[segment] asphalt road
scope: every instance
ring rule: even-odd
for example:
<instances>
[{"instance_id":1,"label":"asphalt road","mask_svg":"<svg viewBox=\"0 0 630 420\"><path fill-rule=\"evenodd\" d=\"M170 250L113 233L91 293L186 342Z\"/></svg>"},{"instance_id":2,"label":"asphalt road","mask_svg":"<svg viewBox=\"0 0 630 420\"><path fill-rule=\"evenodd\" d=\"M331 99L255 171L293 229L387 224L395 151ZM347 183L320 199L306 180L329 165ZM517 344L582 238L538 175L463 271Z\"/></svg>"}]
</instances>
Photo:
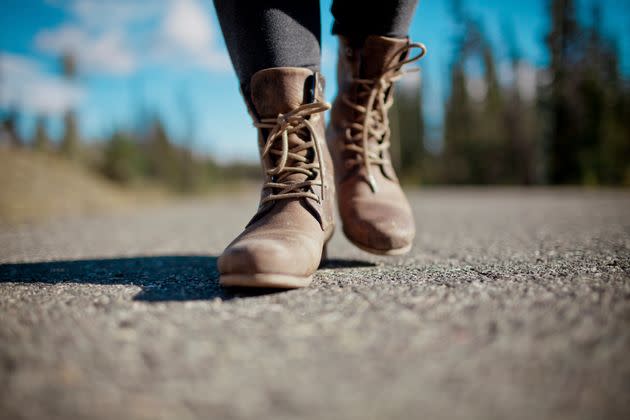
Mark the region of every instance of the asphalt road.
<instances>
[{"instance_id":1,"label":"asphalt road","mask_svg":"<svg viewBox=\"0 0 630 420\"><path fill-rule=\"evenodd\" d=\"M411 255L390 259L371 256L355 249L337 232L330 251L332 259L319 273L309 289L272 293L223 290L217 283L216 257L251 216L257 197L253 195L175 204L143 211L17 227L0 227L0 381L0 417L8 419L428 419L630 419L630 191L453 189L411 192L419 232Z\"/></svg>"}]
</instances>

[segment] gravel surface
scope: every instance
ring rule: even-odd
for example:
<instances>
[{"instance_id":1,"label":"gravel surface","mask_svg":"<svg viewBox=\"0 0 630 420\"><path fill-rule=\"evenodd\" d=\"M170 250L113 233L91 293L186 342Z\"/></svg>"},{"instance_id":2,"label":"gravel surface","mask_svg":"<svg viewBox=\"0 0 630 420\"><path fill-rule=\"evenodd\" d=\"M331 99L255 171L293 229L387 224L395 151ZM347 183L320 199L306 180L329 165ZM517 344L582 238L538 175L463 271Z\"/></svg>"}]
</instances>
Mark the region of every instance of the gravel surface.
<instances>
[{"instance_id":1,"label":"gravel surface","mask_svg":"<svg viewBox=\"0 0 630 420\"><path fill-rule=\"evenodd\" d=\"M206 201L183 202L141 212L0 228L0 417L8 419L412 419L630 419L630 195L629 191L470 189L428 190L410 192L419 232L411 254L395 258L373 257L352 247L338 230L330 250L331 260L318 272L311 288L282 292L227 290L219 286L215 258L245 224L256 206L256 193Z\"/></svg>"}]
</instances>

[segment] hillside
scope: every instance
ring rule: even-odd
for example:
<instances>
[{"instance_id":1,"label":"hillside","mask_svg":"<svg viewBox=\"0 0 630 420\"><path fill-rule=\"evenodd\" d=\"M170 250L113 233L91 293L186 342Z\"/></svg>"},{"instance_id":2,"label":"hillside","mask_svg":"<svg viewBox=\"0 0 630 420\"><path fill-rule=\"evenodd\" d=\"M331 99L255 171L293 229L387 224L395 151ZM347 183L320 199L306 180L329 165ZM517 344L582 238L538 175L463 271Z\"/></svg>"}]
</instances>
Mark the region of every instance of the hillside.
<instances>
[{"instance_id":1,"label":"hillside","mask_svg":"<svg viewBox=\"0 0 630 420\"><path fill-rule=\"evenodd\" d=\"M53 218L68 217L87 214L116 211L160 199L163 195L157 192L134 191L115 185L94 173L85 167L54 155L38 153L33 151L0 148L0 224L11 224L40 221Z\"/></svg>"}]
</instances>

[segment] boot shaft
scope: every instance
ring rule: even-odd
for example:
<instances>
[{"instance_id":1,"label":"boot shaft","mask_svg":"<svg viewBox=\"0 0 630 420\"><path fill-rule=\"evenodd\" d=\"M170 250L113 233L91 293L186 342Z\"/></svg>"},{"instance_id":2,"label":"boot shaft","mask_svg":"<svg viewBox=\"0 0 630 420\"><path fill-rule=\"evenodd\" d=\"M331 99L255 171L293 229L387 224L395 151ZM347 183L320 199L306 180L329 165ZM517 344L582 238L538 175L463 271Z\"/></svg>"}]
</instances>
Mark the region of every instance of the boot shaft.
<instances>
[{"instance_id":1,"label":"boot shaft","mask_svg":"<svg viewBox=\"0 0 630 420\"><path fill-rule=\"evenodd\" d=\"M402 39L379 36L368 36L363 43L358 46L345 37L339 36L339 41L337 75L339 91L354 96L356 85L353 81L357 79L376 79L383 75L389 64L404 60L408 56L408 51L404 48L410 44L407 38Z\"/></svg>"},{"instance_id":2,"label":"boot shaft","mask_svg":"<svg viewBox=\"0 0 630 420\"><path fill-rule=\"evenodd\" d=\"M277 115L286 113L306 103L319 102L325 102L324 94L325 82L323 76L318 72L314 72L306 68L290 67L280 67L261 70L253 75L250 84L250 95L246 100L256 119L277 117Z\"/></svg>"},{"instance_id":3,"label":"boot shaft","mask_svg":"<svg viewBox=\"0 0 630 420\"><path fill-rule=\"evenodd\" d=\"M375 186L375 170L370 167L375 166L386 178L397 181L391 162L389 148L390 130L388 112L393 103L393 83L403 75L402 66L418 59L425 55L426 49L422 44L410 43L408 38L399 39L380 36L369 36L359 45L353 43L347 38L339 36L338 81L339 91L332 110L328 141L334 156L344 162L336 162L337 175L343 179L350 173L357 172L368 178L371 186ZM410 49L420 49L419 53L409 59Z\"/></svg>"},{"instance_id":4,"label":"boot shaft","mask_svg":"<svg viewBox=\"0 0 630 420\"><path fill-rule=\"evenodd\" d=\"M271 182L289 184L313 183L299 190L316 195L317 199L311 197L299 198L319 221L324 230L332 229L333 223L334 195L334 176L332 163L325 140L325 125L322 107L329 107L324 100L324 79L320 73L304 68L283 67L261 70L253 75L250 83L251 94L246 100L250 114L258 128L258 141L260 154L266 185ZM283 207L286 203L279 202L289 200L268 201L272 195L282 193L283 188L263 187L258 217L278 206ZM315 112L309 114L309 104L319 109ZM275 169L279 169L277 173L269 174ZM318 165L310 170L309 165Z\"/></svg>"}]
</instances>

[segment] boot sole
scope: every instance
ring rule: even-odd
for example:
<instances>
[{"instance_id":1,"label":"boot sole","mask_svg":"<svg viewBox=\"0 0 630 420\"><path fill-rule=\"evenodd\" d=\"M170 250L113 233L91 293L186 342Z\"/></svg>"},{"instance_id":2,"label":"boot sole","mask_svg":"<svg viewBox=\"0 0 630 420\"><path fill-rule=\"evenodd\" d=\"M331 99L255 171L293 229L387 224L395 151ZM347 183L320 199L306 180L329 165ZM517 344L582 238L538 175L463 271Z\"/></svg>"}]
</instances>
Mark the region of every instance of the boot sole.
<instances>
[{"instance_id":1,"label":"boot sole","mask_svg":"<svg viewBox=\"0 0 630 420\"><path fill-rule=\"evenodd\" d=\"M411 249L413 244L410 244L404 247L394 249L386 250L371 248L356 242L351 239L346 235L346 238L354 245L360 249L364 251L372 254L390 256L397 256L407 254Z\"/></svg>"},{"instance_id":2,"label":"boot sole","mask_svg":"<svg viewBox=\"0 0 630 420\"><path fill-rule=\"evenodd\" d=\"M225 275L220 275L219 283L223 286L253 287L260 288L269 288L290 289L307 287L312 281L312 276L298 276L278 274L227 274Z\"/></svg>"},{"instance_id":3,"label":"boot sole","mask_svg":"<svg viewBox=\"0 0 630 420\"><path fill-rule=\"evenodd\" d=\"M228 287L242 287L265 288L291 289L298 288L303 288L309 286L312 281L313 275L307 276L299 276L279 274L260 273L256 274L221 274L219 278L219 284ZM323 247L319 265L321 267L327 259L328 249L328 243L332 236L332 232L326 240Z\"/></svg>"}]
</instances>

